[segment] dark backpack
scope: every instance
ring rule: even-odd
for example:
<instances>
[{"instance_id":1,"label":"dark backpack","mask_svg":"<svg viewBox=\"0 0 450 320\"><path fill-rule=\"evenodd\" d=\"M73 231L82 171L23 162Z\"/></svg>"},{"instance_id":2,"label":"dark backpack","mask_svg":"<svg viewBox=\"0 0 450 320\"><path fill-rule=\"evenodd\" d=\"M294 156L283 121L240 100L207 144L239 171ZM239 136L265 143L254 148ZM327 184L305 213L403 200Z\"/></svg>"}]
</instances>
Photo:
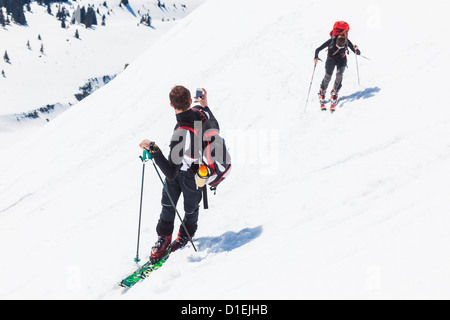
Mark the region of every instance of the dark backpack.
<instances>
[{"instance_id":1,"label":"dark backpack","mask_svg":"<svg viewBox=\"0 0 450 320\"><path fill-rule=\"evenodd\" d=\"M200 106L196 106L191 109L200 114L201 122L201 131L202 139L198 141L201 146L199 145L202 155L200 163L206 165L209 171L209 175L207 183L212 191L216 190L218 185L230 174L231 168L231 158L225 143L225 141L220 135L220 128L217 120L208 107L204 108ZM197 138L199 138L199 128L193 128L190 126L183 125L177 129L187 129L194 133Z\"/></svg>"}]
</instances>

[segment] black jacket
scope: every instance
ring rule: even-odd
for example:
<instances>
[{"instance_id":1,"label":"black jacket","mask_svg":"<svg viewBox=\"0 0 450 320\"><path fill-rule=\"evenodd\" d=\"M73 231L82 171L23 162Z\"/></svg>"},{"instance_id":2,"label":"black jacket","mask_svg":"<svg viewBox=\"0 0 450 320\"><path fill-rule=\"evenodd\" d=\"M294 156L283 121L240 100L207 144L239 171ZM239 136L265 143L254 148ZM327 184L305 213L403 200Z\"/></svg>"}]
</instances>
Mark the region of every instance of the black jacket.
<instances>
[{"instance_id":1,"label":"black jacket","mask_svg":"<svg viewBox=\"0 0 450 320\"><path fill-rule=\"evenodd\" d=\"M315 50L315 58L319 58L318 56L320 51L326 48L328 48L328 57L330 57L336 60L338 60L346 58L346 54L347 48L350 48L355 54L359 55L360 53L359 49L355 51L352 43L348 38L347 40L347 44L342 48L337 47L336 43L334 38L331 38L328 40Z\"/></svg>"},{"instance_id":2,"label":"black jacket","mask_svg":"<svg viewBox=\"0 0 450 320\"><path fill-rule=\"evenodd\" d=\"M199 145L198 132L200 128L202 128L201 122L203 118L201 112L212 114L208 107L196 106L186 111L176 115L177 123L174 129L174 133L170 143L170 153L167 159L161 151L153 153L153 156L157 165L158 165L165 176L170 179L175 179L180 170L186 171L191 169L195 171L198 167L199 151L201 151L201 145Z\"/></svg>"}]
</instances>

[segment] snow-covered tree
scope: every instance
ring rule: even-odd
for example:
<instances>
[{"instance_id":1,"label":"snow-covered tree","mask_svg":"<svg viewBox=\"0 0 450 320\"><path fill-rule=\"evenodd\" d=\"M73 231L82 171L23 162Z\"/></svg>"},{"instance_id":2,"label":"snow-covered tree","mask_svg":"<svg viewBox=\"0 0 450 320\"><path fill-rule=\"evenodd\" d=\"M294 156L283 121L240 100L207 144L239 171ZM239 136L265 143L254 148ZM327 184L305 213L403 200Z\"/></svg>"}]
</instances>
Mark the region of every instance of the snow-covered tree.
<instances>
[{"instance_id":1,"label":"snow-covered tree","mask_svg":"<svg viewBox=\"0 0 450 320\"><path fill-rule=\"evenodd\" d=\"M10 59L6 50L4 56L4 61L8 63L10 62Z\"/></svg>"},{"instance_id":2,"label":"snow-covered tree","mask_svg":"<svg viewBox=\"0 0 450 320\"><path fill-rule=\"evenodd\" d=\"M4 27L6 26L6 22L3 12L3 10L0 5L0 24L3 28Z\"/></svg>"},{"instance_id":3,"label":"snow-covered tree","mask_svg":"<svg viewBox=\"0 0 450 320\"><path fill-rule=\"evenodd\" d=\"M11 15L13 21L14 21L19 24L24 25L27 23L24 12L24 5L28 2L30 1L26 0L1 0L0 3L0 7L5 7L8 15Z\"/></svg>"}]
</instances>

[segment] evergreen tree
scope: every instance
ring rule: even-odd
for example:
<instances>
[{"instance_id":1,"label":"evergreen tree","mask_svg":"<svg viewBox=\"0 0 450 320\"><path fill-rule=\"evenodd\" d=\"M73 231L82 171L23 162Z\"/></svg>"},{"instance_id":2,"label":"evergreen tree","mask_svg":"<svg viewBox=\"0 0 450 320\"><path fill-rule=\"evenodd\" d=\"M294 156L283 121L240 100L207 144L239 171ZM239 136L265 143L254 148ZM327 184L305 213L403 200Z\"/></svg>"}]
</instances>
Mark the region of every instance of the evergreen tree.
<instances>
[{"instance_id":1,"label":"evergreen tree","mask_svg":"<svg viewBox=\"0 0 450 320\"><path fill-rule=\"evenodd\" d=\"M80 24L81 22L81 10L79 5L78 5L74 12L72 16L71 24Z\"/></svg>"},{"instance_id":2,"label":"evergreen tree","mask_svg":"<svg viewBox=\"0 0 450 320\"><path fill-rule=\"evenodd\" d=\"M6 50L4 56L4 61L8 63L10 62L10 59Z\"/></svg>"},{"instance_id":3,"label":"evergreen tree","mask_svg":"<svg viewBox=\"0 0 450 320\"><path fill-rule=\"evenodd\" d=\"M7 13L11 15L12 19L17 23L21 25L25 25L27 24L24 12L24 8L25 0L5 0Z\"/></svg>"},{"instance_id":4,"label":"evergreen tree","mask_svg":"<svg viewBox=\"0 0 450 320\"><path fill-rule=\"evenodd\" d=\"M57 19L60 20L61 20L65 19L68 15L68 13L66 11L65 7L62 7L60 6L56 15Z\"/></svg>"},{"instance_id":5,"label":"evergreen tree","mask_svg":"<svg viewBox=\"0 0 450 320\"><path fill-rule=\"evenodd\" d=\"M148 26L151 26L151 18L150 14L144 14L141 18L140 23Z\"/></svg>"},{"instance_id":6,"label":"evergreen tree","mask_svg":"<svg viewBox=\"0 0 450 320\"><path fill-rule=\"evenodd\" d=\"M84 23L86 12L86 10L84 6L83 6L80 11L80 23Z\"/></svg>"},{"instance_id":7,"label":"evergreen tree","mask_svg":"<svg viewBox=\"0 0 450 320\"><path fill-rule=\"evenodd\" d=\"M7 26L6 25L5 16L4 18L3 10L0 5L0 25L3 27Z\"/></svg>"},{"instance_id":8,"label":"evergreen tree","mask_svg":"<svg viewBox=\"0 0 450 320\"><path fill-rule=\"evenodd\" d=\"M81 22L85 24L86 28L88 28L92 26L93 25L97 25L97 21L96 14L95 10L90 6L89 6L84 16L84 20L83 22L83 18Z\"/></svg>"}]
</instances>

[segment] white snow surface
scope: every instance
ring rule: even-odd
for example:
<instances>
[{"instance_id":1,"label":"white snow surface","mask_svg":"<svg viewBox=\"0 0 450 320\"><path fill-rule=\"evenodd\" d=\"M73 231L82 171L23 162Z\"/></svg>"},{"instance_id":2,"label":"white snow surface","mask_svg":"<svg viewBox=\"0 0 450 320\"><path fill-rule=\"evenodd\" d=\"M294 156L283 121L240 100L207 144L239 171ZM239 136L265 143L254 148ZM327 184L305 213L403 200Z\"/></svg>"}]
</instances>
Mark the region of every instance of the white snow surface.
<instances>
[{"instance_id":1,"label":"white snow surface","mask_svg":"<svg viewBox=\"0 0 450 320\"><path fill-rule=\"evenodd\" d=\"M448 68L449 49L444 24L450 6L447 1L374 1L369 5L362 1L228 0L209 0L173 27L107 85L40 128L35 134L1 151L0 166L0 298L63 299L434 299L449 299L450 273L450 197L450 109L439 91ZM162 268L126 293L116 284L134 270L142 166L138 144L144 137L156 141L166 154L175 119L168 102L168 91L177 83L192 89L202 86L208 90L210 106L219 121L233 159L233 174L221 185L216 196L210 195L210 210L202 210L196 237L197 253L189 246L173 254ZM351 26L349 37L371 61L358 57L361 85L358 85L355 56L350 53L338 109L335 114L319 111L317 93L324 71L324 63L318 63L308 106L304 113L315 48L326 41L334 21L346 20ZM161 185L152 167L147 164L140 255L145 260L157 236L155 228L160 212Z\"/></svg>"},{"instance_id":2,"label":"white snow surface","mask_svg":"<svg viewBox=\"0 0 450 320\"><path fill-rule=\"evenodd\" d=\"M5 71L7 78L0 77L0 92L2 99L0 115L29 111L47 104L72 102L73 96L89 78L120 73L126 64L131 62L141 54L163 33L172 27L177 20L195 8L202 1L196 0L183 1L179 0L167 0L167 11L160 9L153 0L133 0L128 7L119 7L120 0L107 1L108 7L103 6L104 0L82 0L78 2L63 3L63 5L72 15L78 5L84 6L93 5L101 14L97 15L98 25L87 28L79 24L70 24L71 17L66 20L67 29L60 28L61 22L55 18L60 3L52 3L52 15L47 13L47 7L39 5L35 2L31 3L31 12L26 11L27 26L20 26L14 23L0 30L0 50L1 56L0 69ZM145 25L137 26L143 13L151 13L153 29ZM10 64L3 62L3 56L6 50L11 60ZM106 26L101 25L102 15L106 16ZM180 3L187 3L187 9L181 8ZM75 38L75 31L78 30L80 39ZM42 45L44 49L44 55L40 50ZM177 10L172 4L178 4ZM171 21L162 22L162 18ZM25 45L30 42L30 49ZM42 40L37 40L40 34Z\"/></svg>"}]
</instances>

